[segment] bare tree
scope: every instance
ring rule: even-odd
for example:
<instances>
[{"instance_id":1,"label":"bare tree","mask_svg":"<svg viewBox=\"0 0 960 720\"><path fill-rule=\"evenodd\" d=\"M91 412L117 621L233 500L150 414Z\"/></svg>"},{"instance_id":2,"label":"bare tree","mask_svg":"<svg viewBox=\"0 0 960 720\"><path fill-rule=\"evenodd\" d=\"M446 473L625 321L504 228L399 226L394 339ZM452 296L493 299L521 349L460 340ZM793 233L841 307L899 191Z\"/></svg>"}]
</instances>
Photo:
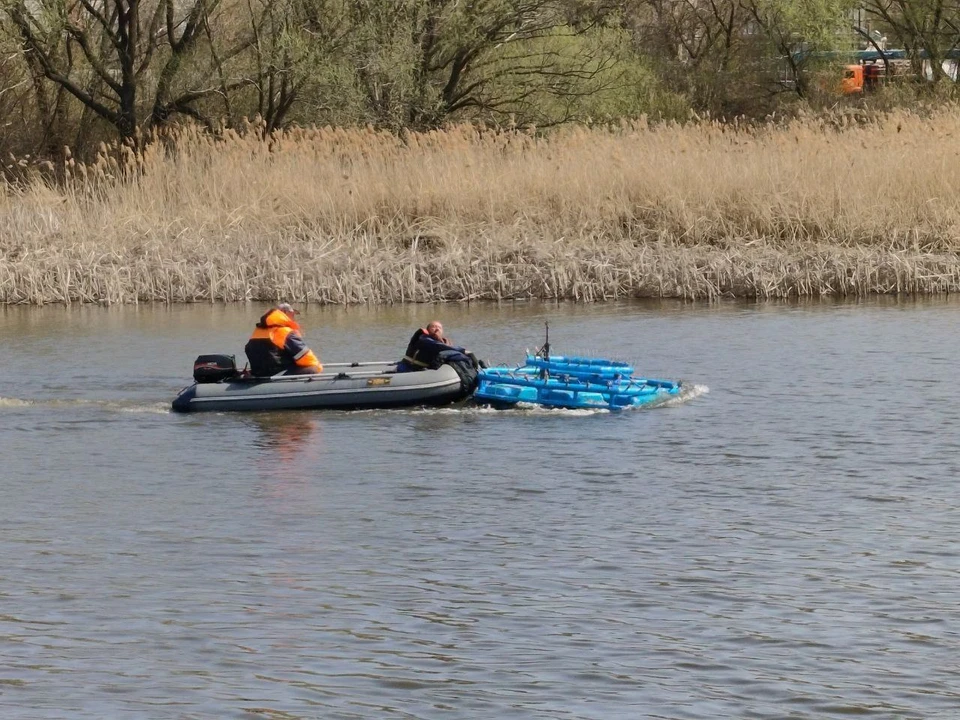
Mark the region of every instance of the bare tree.
<instances>
[{"instance_id":1,"label":"bare tree","mask_svg":"<svg viewBox=\"0 0 960 720\"><path fill-rule=\"evenodd\" d=\"M162 123L174 113L185 114L209 123L196 105L200 99L229 90L221 83L209 83L209 75L186 87L178 87L177 82L188 59L193 57L207 32L211 16L223 0L196 0L184 6L173 0L56 0L9 0L3 10L19 34L26 55L38 74L77 99L87 109L115 127L121 138L131 141L142 127ZM247 43L240 43L238 47L227 50L218 58L220 62L239 53Z\"/></svg>"},{"instance_id":2,"label":"bare tree","mask_svg":"<svg viewBox=\"0 0 960 720\"><path fill-rule=\"evenodd\" d=\"M891 36L891 41L908 51L918 77L925 77L924 59L930 72L930 80L935 84L948 77L943 67L944 62L960 45L960 2L956 0L864 0L863 7L872 20L883 27Z\"/></svg>"},{"instance_id":3,"label":"bare tree","mask_svg":"<svg viewBox=\"0 0 960 720\"><path fill-rule=\"evenodd\" d=\"M514 112L537 121L533 99L549 97L571 108L577 99L591 95L616 82L616 74L612 72L615 57L610 47L590 35L605 18L599 14L588 15L572 3L553 0L489 0L471 3L450 16L450 25L456 32L421 35L422 56L418 75L434 83L439 92L432 116L430 107L415 108L410 117L411 122L429 124L437 119L468 110L488 114L506 115ZM569 111L554 120L563 121L571 115Z\"/></svg>"},{"instance_id":4,"label":"bare tree","mask_svg":"<svg viewBox=\"0 0 960 720\"><path fill-rule=\"evenodd\" d=\"M315 102L317 94L323 94L324 79L335 68L343 64L347 54L353 31L342 0L245 0L252 44L252 67L243 73L255 92L255 111L264 120L264 132L270 132L284 125L297 104L303 101L305 94L311 93ZM329 91L340 102L344 93L342 89ZM318 101L330 105L334 98Z\"/></svg>"},{"instance_id":5,"label":"bare tree","mask_svg":"<svg viewBox=\"0 0 960 720\"><path fill-rule=\"evenodd\" d=\"M433 127L454 117L493 117L516 116L519 121L538 121L536 97L549 97L561 104L589 95L610 84L614 54L609 47L588 38L606 14L574 0L408 0L388 4L373 0L350 0L350 15L355 34L351 52L357 79L374 123L390 126Z\"/></svg>"},{"instance_id":6,"label":"bare tree","mask_svg":"<svg viewBox=\"0 0 960 720\"><path fill-rule=\"evenodd\" d=\"M807 97L809 89L805 58L809 57L812 51L827 51L846 46L852 41L853 35L850 31L850 13L857 0L739 0L742 7L747 11L752 29L766 40L770 51L785 62L796 81L795 88L799 97Z\"/></svg>"},{"instance_id":7,"label":"bare tree","mask_svg":"<svg viewBox=\"0 0 960 720\"><path fill-rule=\"evenodd\" d=\"M806 96L808 87L799 48L833 47L844 42L843 37L849 35L846 13L855 0L632 0L627 20L636 37L639 52L648 54L666 84L684 89L695 108L709 110L726 115L770 111L784 90L783 74L797 81L792 86L798 96Z\"/></svg>"},{"instance_id":8,"label":"bare tree","mask_svg":"<svg viewBox=\"0 0 960 720\"><path fill-rule=\"evenodd\" d=\"M626 22L634 34L638 52L646 56L661 78L664 85L681 91L695 109L724 114L743 112L746 97L754 93L755 80L748 75L754 62L756 39L748 9L738 0L633 0Z\"/></svg>"}]
</instances>

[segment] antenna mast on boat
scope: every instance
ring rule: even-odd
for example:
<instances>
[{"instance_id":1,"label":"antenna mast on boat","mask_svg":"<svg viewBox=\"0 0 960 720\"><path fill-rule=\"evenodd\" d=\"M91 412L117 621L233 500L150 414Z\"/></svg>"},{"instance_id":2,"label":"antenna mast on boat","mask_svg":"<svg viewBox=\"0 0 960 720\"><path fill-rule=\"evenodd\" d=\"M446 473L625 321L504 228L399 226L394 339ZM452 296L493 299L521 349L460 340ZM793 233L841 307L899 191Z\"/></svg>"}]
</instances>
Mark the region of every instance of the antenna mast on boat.
<instances>
[{"instance_id":1,"label":"antenna mast on boat","mask_svg":"<svg viewBox=\"0 0 960 720\"><path fill-rule=\"evenodd\" d=\"M543 359L548 365L550 358L549 327L549 322L545 320L545 341L543 345L537 353L537 355ZM549 376L549 371L547 365L546 365L541 369L540 376L542 380Z\"/></svg>"},{"instance_id":2,"label":"antenna mast on boat","mask_svg":"<svg viewBox=\"0 0 960 720\"><path fill-rule=\"evenodd\" d=\"M550 356L549 329L549 322L545 320L545 341L542 347L537 351L536 356L540 357L549 362Z\"/></svg>"}]
</instances>

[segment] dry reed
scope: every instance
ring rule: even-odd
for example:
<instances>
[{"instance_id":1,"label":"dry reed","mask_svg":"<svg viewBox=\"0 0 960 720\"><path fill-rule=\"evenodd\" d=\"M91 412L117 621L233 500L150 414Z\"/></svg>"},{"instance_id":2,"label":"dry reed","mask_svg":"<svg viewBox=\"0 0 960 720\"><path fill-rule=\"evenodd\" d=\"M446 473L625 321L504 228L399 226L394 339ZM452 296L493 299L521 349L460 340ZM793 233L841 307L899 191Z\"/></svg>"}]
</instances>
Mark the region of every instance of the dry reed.
<instances>
[{"instance_id":1,"label":"dry reed","mask_svg":"<svg viewBox=\"0 0 960 720\"><path fill-rule=\"evenodd\" d=\"M648 127L641 121L612 130L574 128L543 137L465 127L400 137L370 130L301 129L261 140L256 132L228 133L217 139L190 128L139 153L106 147L95 164L64 160L62 183L33 180L0 193L0 303L294 300L337 304L531 298L595 300L645 296L695 298L954 292L960 290L960 116L946 111L925 117L904 112L840 129L815 119L769 128L733 128L712 124Z\"/></svg>"}]
</instances>

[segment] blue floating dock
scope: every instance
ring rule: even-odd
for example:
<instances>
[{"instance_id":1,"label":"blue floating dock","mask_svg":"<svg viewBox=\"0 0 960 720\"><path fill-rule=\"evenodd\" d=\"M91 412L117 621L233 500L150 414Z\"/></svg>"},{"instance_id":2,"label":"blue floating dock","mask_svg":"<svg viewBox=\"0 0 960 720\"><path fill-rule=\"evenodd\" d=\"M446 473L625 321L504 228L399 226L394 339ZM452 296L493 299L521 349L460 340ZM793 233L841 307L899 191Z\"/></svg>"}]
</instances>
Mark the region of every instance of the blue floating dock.
<instances>
[{"instance_id":1,"label":"blue floating dock","mask_svg":"<svg viewBox=\"0 0 960 720\"><path fill-rule=\"evenodd\" d=\"M519 367L492 367L481 370L473 397L476 401L502 407L525 403L549 407L573 409L603 409L616 410L647 405L680 393L681 382L637 377L633 376L633 368L626 363L598 358L570 357L559 356L543 357L527 355L525 364Z\"/></svg>"}]
</instances>

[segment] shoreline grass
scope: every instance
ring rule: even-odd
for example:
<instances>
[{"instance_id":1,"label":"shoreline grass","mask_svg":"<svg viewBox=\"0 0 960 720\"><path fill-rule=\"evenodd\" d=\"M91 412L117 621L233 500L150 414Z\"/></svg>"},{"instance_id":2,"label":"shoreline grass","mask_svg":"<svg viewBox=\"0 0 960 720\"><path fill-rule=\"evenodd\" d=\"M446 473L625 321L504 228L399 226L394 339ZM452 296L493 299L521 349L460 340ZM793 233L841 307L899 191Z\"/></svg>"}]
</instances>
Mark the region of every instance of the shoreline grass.
<instances>
[{"instance_id":1,"label":"shoreline grass","mask_svg":"<svg viewBox=\"0 0 960 720\"><path fill-rule=\"evenodd\" d=\"M960 117L948 110L925 116L902 112L856 124L807 119L777 127L735 128L713 124L649 127L641 122L610 129L572 128L542 137L520 132L482 131L466 126L418 135L339 129L295 130L261 140L255 130L215 139L189 127L135 155L126 149L105 148L97 162L85 165L66 157L61 184L35 178L0 193L0 303L69 303L202 302L285 299L334 304L500 300L528 298L592 301L638 297L702 299L958 292L960 281Z\"/></svg>"}]
</instances>

